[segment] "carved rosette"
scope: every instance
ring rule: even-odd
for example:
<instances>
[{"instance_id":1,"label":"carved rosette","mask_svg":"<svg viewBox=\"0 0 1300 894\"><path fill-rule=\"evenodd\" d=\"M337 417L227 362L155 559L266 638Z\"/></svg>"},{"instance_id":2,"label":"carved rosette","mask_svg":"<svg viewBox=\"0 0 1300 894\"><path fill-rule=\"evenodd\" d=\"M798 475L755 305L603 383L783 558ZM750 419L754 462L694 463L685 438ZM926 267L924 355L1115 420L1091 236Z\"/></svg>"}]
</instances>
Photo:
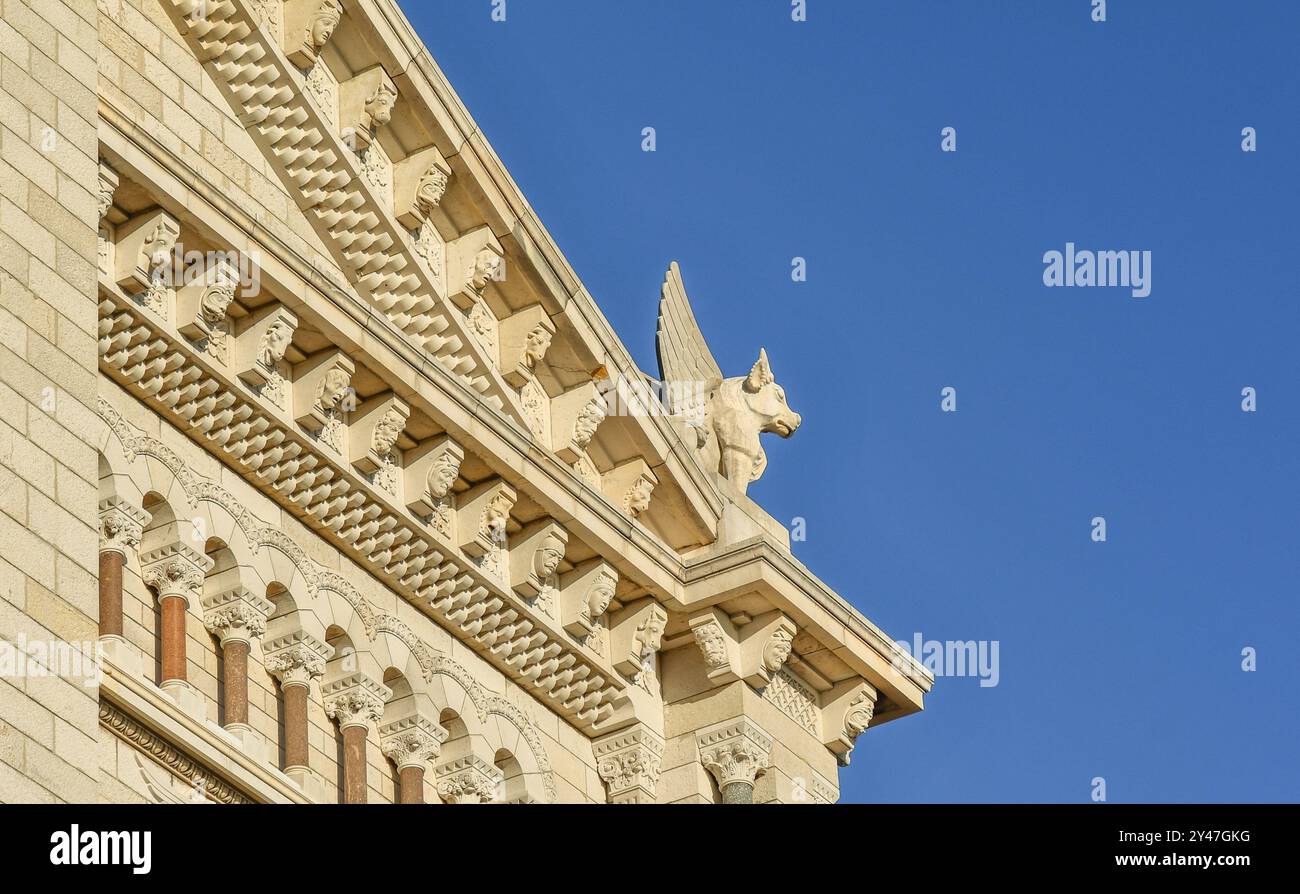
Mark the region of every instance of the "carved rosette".
<instances>
[{"instance_id":1,"label":"carved rosette","mask_svg":"<svg viewBox=\"0 0 1300 894\"><path fill-rule=\"evenodd\" d=\"M265 669L279 680L282 688L289 685L309 685L312 679L318 679L324 675L327 660L333 655L334 649L307 633L301 631L264 643Z\"/></svg>"},{"instance_id":2,"label":"carved rosette","mask_svg":"<svg viewBox=\"0 0 1300 894\"><path fill-rule=\"evenodd\" d=\"M110 497L100 501L98 506L100 525L100 552L119 552L125 556L128 548L134 549L140 544L144 526L150 521L150 514L116 497Z\"/></svg>"},{"instance_id":3,"label":"carved rosette","mask_svg":"<svg viewBox=\"0 0 1300 894\"><path fill-rule=\"evenodd\" d=\"M664 743L660 737L643 725L639 724L630 730L623 730L593 744L598 773L607 786L609 803L622 804L638 804L655 803L657 799L657 786L661 773L661 765Z\"/></svg>"},{"instance_id":4,"label":"carved rosette","mask_svg":"<svg viewBox=\"0 0 1300 894\"><path fill-rule=\"evenodd\" d=\"M496 767L487 763L475 756L471 755L440 766L435 771L435 788L443 802L454 804L487 803L496 800L503 780L503 773Z\"/></svg>"},{"instance_id":5,"label":"carved rosette","mask_svg":"<svg viewBox=\"0 0 1300 894\"><path fill-rule=\"evenodd\" d=\"M212 596L205 596L202 601L205 627L218 637L223 648L229 642L239 642L250 643L253 637L261 638L265 632L267 618L274 612L274 605L270 600L241 586Z\"/></svg>"},{"instance_id":6,"label":"carved rosette","mask_svg":"<svg viewBox=\"0 0 1300 894\"><path fill-rule=\"evenodd\" d=\"M143 581L157 592L159 600L171 597L185 598L187 605L202 585L207 572L212 566L212 559L182 543L174 543L167 546L152 550L140 556Z\"/></svg>"},{"instance_id":7,"label":"carved rosette","mask_svg":"<svg viewBox=\"0 0 1300 894\"><path fill-rule=\"evenodd\" d=\"M772 744L772 737L747 718L741 718L697 731L697 743L702 764L716 780L725 797L725 789L732 784L741 783L752 788L758 776L768 768Z\"/></svg>"},{"instance_id":8,"label":"carved rosette","mask_svg":"<svg viewBox=\"0 0 1300 894\"><path fill-rule=\"evenodd\" d=\"M322 699L327 716L336 722L341 730L356 726L378 725L382 718L385 704L392 694L389 688L360 673L356 673L322 685Z\"/></svg>"},{"instance_id":9,"label":"carved rosette","mask_svg":"<svg viewBox=\"0 0 1300 894\"><path fill-rule=\"evenodd\" d=\"M379 729L381 752L397 766L399 770L409 767L424 769L425 765L438 757L442 745L448 737L448 731L426 718L414 716L383 724Z\"/></svg>"}]
</instances>

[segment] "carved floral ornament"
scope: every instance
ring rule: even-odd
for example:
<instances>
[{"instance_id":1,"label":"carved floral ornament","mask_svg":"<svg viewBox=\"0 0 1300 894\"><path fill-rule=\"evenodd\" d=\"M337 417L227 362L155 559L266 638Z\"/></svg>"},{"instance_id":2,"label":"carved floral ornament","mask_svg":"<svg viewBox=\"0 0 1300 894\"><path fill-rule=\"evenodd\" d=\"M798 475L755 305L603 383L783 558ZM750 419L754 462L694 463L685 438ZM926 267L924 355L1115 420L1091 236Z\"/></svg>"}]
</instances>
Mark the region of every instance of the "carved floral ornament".
<instances>
[{"instance_id":1,"label":"carved floral ornament","mask_svg":"<svg viewBox=\"0 0 1300 894\"><path fill-rule=\"evenodd\" d=\"M212 597L204 597L203 602L205 627L218 635L223 647L228 641L248 642L254 637L261 638L265 632L267 619L275 609L271 601L242 587L237 587Z\"/></svg>"},{"instance_id":2,"label":"carved floral ornament","mask_svg":"<svg viewBox=\"0 0 1300 894\"><path fill-rule=\"evenodd\" d=\"M290 685L308 685L312 679L318 679L324 675L327 660L333 655L333 648L317 640L309 634L300 631L264 645L265 660L264 665L267 671L279 679L282 687Z\"/></svg>"},{"instance_id":3,"label":"carved floral ornament","mask_svg":"<svg viewBox=\"0 0 1300 894\"><path fill-rule=\"evenodd\" d=\"M184 597L187 601L202 585L206 574L213 564L211 559L181 543L153 550L141 556L142 576L145 583L156 591L159 599L174 596Z\"/></svg>"},{"instance_id":4,"label":"carved floral ornament","mask_svg":"<svg viewBox=\"0 0 1300 894\"><path fill-rule=\"evenodd\" d=\"M697 743L702 764L714 777L721 790L735 782L753 786L757 777L768 768L773 738L747 718L742 718L697 731Z\"/></svg>"},{"instance_id":5,"label":"carved floral ornament","mask_svg":"<svg viewBox=\"0 0 1300 894\"><path fill-rule=\"evenodd\" d=\"M138 547L143 533L143 528L150 519L149 513L135 507L123 500L113 497L100 500L99 506L100 522L100 551L114 551L125 554L127 549Z\"/></svg>"},{"instance_id":6,"label":"carved floral ornament","mask_svg":"<svg viewBox=\"0 0 1300 894\"><path fill-rule=\"evenodd\" d=\"M423 717L412 717L381 725L379 730L381 750L400 770L409 767L424 768L427 763L437 758L442 745L449 736L448 731Z\"/></svg>"},{"instance_id":7,"label":"carved floral ornament","mask_svg":"<svg viewBox=\"0 0 1300 894\"><path fill-rule=\"evenodd\" d=\"M388 688L358 673L322 686L322 697L326 714L331 719L336 721L341 729L379 723L382 718L385 704L392 694Z\"/></svg>"},{"instance_id":8,"label":"carved floral ornament","mask_svg":"<svg viewBox=\"0 0 1300 894\"><path fill-rule=\"evenodd\" d=\"M844 721L845 733L852 742L869 726L874 714L874 701L868 694L864 692L851 702L846 712Z\"/></svg>"},{"instance_id":9,"label":"carved floral ornament","mask_svg":"<svg viewBox=\"0 0 1300 894\"><path fill-rule=\"evenodd\" d=\"M660 738L640 724L630 730L622 731L596 743L594 747L598 773L607 786L610 803L655 803L657 784L661 775L661 763L664 744Z\"/></svg>"}]
</instances>

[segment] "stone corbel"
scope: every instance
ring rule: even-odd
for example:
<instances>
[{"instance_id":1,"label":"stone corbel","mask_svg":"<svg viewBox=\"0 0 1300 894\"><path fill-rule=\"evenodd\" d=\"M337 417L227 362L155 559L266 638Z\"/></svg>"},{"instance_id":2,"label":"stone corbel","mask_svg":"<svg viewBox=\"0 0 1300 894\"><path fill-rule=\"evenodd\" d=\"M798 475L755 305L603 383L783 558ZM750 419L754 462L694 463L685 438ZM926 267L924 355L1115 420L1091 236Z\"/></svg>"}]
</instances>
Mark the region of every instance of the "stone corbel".
<instances>
[{"instance_id":1,"label":"stone corbel","mask_svg":"<svg viewBox=\"0 0 1300 894\"><path fill-rule=\"evenodd\" d=\"M571 465L579 460L594 437L598 428L608 415L608 403L595 382L582 384L559 395L551 400L551 417L554 451L563 462Z\"/></svg>"},{"instance_id":2,"label":"stone corbel","mask_svg":"<svg viewBox=\"0 0 1300 894\"><path fill-rule=\"evenodd\" d=\"M596 559L581 564L561 576L560 587L561 622L567 632L579 639L590 634L601 616L605 614L612 599L619 579L617 571L607 561Z\"/></svg>"},{"instance_id":3,"label":"stone corbel","mask_svg":"<svg viewBox=\"0 0 1300 894\"><path fill-rule=\"evenodd\" d=\"M273 304L256 312L241 325L235 340L235 370L238 377L248 385L258 390L280 408L285 409L285 380L281 366L298 325L298 318L287 307Z\"/></svg>"},{"instance_id":4,"label":"stone corbel","mask_svg":"<svg viewBox=\"0 0 1300 894\"><path fill-rule=\"evenodd\" d=\"M456 511L457 521L456 528L458 545L467 556L479 557L506 546L509 513L517 499L517 491L502 479L493 479L476 486L458 497Z\"/></svg>"},{"instance_id":5,"label":"stone corbel","mask_svg":"<svg viewBox=\"0 0 1300 894\"><path fill-rule=\"evenodd\" d=\"M439 765L435 771L435 788L441 800L449 804L487 803L495 801L504 780L502 770L472 754Z\"/></svg>"},{"instance_id":6,"label":"stone corbel","mask_svg":"<svg viewBox=\"0 0 1300 894\"><path fill-rule=\"evenodd\" d=\"M453 491L465 453L463 448L449 436L443 435L428 440L405 452L404 481L407 508L417 517L428 518L445 537L451 539L454 502Z\"/></svg>"},{"instance_id":7,"label":"stone corbel","mask_svg":"<svg viewBox=\"0 0 1300 894\"><path fill-rule=\"evenodd\" d=\"M112 264L113 244L115 240L115 227L107 218L112 207L114 194L119 184L119 176L102 158L99 162L97 203L98 213L98 262L100 271L107 275L113 274Z\"/></svg>"},{"instance_id":8,"label":"stone corbel","mask_svg":"<svg viewBox=\"0 0 1300 894\"><path fill-rule=\"evenodd\" d=\"M323 684L321 688L322 700L327 716L338 724L339 728L378 726L382 718L385 704L392 695L392 690L360 671Z\"/></svg>"},{"instance_id":9,"label":"stone corbel","mask_svg":"<svg viewBox=\"0 0 1300 894\"><path fill-rule=\"evenodd\" d=\"M740 678L738 657L737 635L734 626L726 615L716 608L708 608L703 612L690 618L688 622L692 633L704 657L707 676L716 685L725 684Z\"/></svg>"},{"instance_id":10,"label":"stone corbel","mask_svg":"<svg viewBox=\"0 0 1300 894\"><path fill-rule=\"evenodd\" d=\"M740 665L743 678L753 687L764 688L790 656L794 637L797 631L795 623L778 610L757 617L740 629Z\"/></svg>"},{"instance_id":11,"label":"stone corbel","mask_svg":"<svg viewBox=\"0 0 1300 894\"><path fill-rule=\"evenodd\" d=\"M631 517L635 518L649 509L653 490L659 479L643 459L637 458L619 464L601 476L601 489L604 495Z\"/></svg>"},{"instance_id":12,"label":"stone corbel","mask_svg":"<svg viewBox=\"0 0 1300 894\"><path fill-rule=\"evenodd\" d=\"M835 754L840 766L848 766L849 757L858 737L868 726L873 716L878 694L877 690L864 679L858 678L837 683L829 690L821 694L822 726L826 747Z\"/></svg>"},{"instance_id":13,"label":"stone corbel","mask_svg":"<svg viewBox=\"0 0 1300 894\"><path fill-rule=\"evenodd\" d=\"M463 311L469 311L477 301L481 301L489 283L504 281L506 277L505 252L500 242L488 226L481 226L447 243L448 293L454 303Z\"/></svg>"},{"instance_id":14,"label":"stone corbel","mask_svg":"<svg viewBox=\"0 0 1300 894\"><path fill-rule=\"evenodd\" d=\"M525 308L500 321L499 327L500 349L500 366L504 377L514 388L522 387L534 377L538 365L542 362L556 332L556 327L540 303Z\"/></svg>"},{"instance_id":15,"label":"stone corbel","mask_svg":"<svg viewBox=\"0 0 1300 894\"><path fill-rule=\"evenodd\" d=\"M617 670L631 678L635 678L650 669L651 657L659 650L667 620L667 611L652 597L645 597L628 604L610 618L611 656Z\"/></svg>"},{"instance_id":16,"label":"stone corbel","mask_svg":"<svg viewBox=\"0 0 1300 894\"><path fill-rule=\"evenodd\" d=\"M198 341L202 339L224 340L230 329L228 310L235 297L239 279L238 272L228 260L222 259L214 270L209 271L202 280L184 285L176 291L176 324L181 334L192 341Z\"/></svg>"},{"instance_id":17,"label":"stone corbel","mask_svg":"<svg viewBox=\"0 0 1300 894\"><path fill-rule=\"evenodd\" d=\"M398 459L396 444L404 430L410 415L410 405L390 392L385 392L363 402L349 418L349 459L354 468L363 475L374 477L375 483L396 496Z\"/></svg>"},{"instance_id":18,"label":"stone corbel","mask_svg":"<svg viewBox=\"0 0 1300 894\"><path fill-rule=\"evenodd\" d=\"M568 532L558 523L550 519L543 519L532 523L510 540L510 583L515 592L527 599L537 596L548 590L555 589L559 586L558 570L568 542Z\"/></svg>"},{"instance_id":19,"label":"stone corbel","mask_svg":"<svg viewBox=\"0 0 1300 894\"><path fill-rule=\"evenodd\" d=\"M318 435L322 441L338 452L343 453L343 414L353 408L348 405L350 398L355 401L350 383L356 367L353 361L339 349L329 349L310 356L294 367L293 400L295 419L304 429Z\"/></svg>"},{"instance_id":20,"label":"stone corbel","mask_svg":"<svg viewBox=\"0 0 1300 894\"><path fill-rule=\"evenodd\" d=\"M440 205L451 178L451 168L435 145L414 152L395 164L394 176L394 212L400 223L409 229L417 229L433 217L434 212Z\"/></svg>"},{"instance_id":21,"label":"stone corbel","mask_svg":"<svg viewBox=\"0 0 1300 894\"><path fill-rule=\"evenodd\" d=\"M373 65L340 84L340 120L342 127L341 135L345 143L355 151L360 152L369 147L376 137L379 130L389 124L398 95L396 86L381 65Z\"/></svg>"},{"instance_id":22,"label":"stone corbel","mask_svg":"<svg viewBox=\"0 0 1300 894\"><path fill-rule=\"evenodd\" d=\"M657 802L657 786L661 773L661 763L665 745L663 738L643 724L639 724L594 741L593 747L598 773L607 786L609 804L648 804Z\"/></svg>"},{"instance_id":23,"label":"stone corbel","mask_svg":"<svg viewBox=\"0 0 1300 894\"><path fill-rule=\"evenodd\" d=\"M283 48L290 61L302 69L309 69L315 65L322 49L327 44L339 25L343 11L339 0L283 0Z\"/></svg>"},{"instance_id":24,"label":"stone corbel","mask_svg":"<svg viewBox=\"0 0 1300 894\"><path fill-rule=\"evenodd\" d=\"M762 728L745 717L735 719L698 730L696 736L701 762L718 784L723 803L747 803L752 801L753 788L757 777L768 768L773 740Z\"/></svg>"},{"instance_id":25,"label":"stone corbel","mask_svg":"<svg viewBox=\"0 0 1300 894\"><path fill-rule=\"evenodd\" d=\"M173 252L180 235L180 225L177 219L161 208L135 216L117 227L116 235L114 280L127 294L136 295L164 285L170 285L170 267Z\"/></svg>"}]
</instances>

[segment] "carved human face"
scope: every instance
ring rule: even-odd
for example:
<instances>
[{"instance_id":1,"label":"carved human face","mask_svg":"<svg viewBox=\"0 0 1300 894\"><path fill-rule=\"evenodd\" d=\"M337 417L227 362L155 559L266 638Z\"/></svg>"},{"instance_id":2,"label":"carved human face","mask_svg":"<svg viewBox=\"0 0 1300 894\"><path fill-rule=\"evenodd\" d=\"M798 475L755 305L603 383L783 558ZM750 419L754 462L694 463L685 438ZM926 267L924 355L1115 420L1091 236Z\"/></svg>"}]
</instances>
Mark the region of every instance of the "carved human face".
<instances>
[{"instance_id":1,"label":"carved human face","mask_svg":"<svg viewBox=\"0 0 1300 894\"><path fill-rule=\"evenodd\" d=\"M421 206L426 214L439 205L445 193L448 183L448 179L445 173L438 167L434 166L429 168L421 178L417 188L417 201Z\"/></svg>"},{"instance_id":2,"label":"carved human face","mask_svg":"<svg viewBox=\"0 0 1300 894\"><path fill-rule=\"evenodd\" d=\"M775 672L785 663L791 653L792 643L792 636L787 630L778 630L764 646L763 654L764 664L769 672Z\"/></svg>"},{"instance_id":3,"label":"carved human face","mask_svg":"<svg viewBox=\"0 0 1300 894\"><path fill-rule=\"evenodd\" d=\"M381 84L367 100L364 109L369 116L372 127L381 127L387 125L391 120L393 107L397 96L385 84Z\"/></svg>"},{"instance_id":4,"label":"carved human face","mask_svg":"<svg viewBox=\"0 0 1300 894\"><path fill-rule=\"evenodd\" d=\"M542 546L535 555L534 562L534 570L537 576L542 579L549 578L555 574L563 557L563 544L556 538L552 536L546 538Z\"/></svg>"},{"instance_id":5,"label":"carved human face","mask_svg":"<svg viewBox=\"0 0 1300 894\"><path fill-rule=\"evenodd\" d=\"M760 431L775 433L787 439L801 425L801 417L789 408L783 388L776 383L770 368L765 350L762 350L758 361L745 379L743 386L749 408L760 418Z\"/></svg>"},{"instance_id":6,"label":"carved human face","mask_svg":"<svg viewBox=\"0 0 1300 894\"><path fill-rule=\"evenodd\" d=\"M602 573L593 585L587 596L589 616L593 620L603 615L608 608L614 594L616 581L608 574Z\"/></svg>"},{"instance_id":7,"label":"carved human face","mask_svg":"<svg viewBox=\"0 0 1300 894\"><path fill-rule=\"evenodd\" d=\"M309 34L312 47L317 50L321 49L331 38L341 18L341 11L335 0L326 0L312 17Z\"/></svg>"},{"instance_id":8,"label":"carved human face","mask_svg":"<svg viewBox=\"0 0 1300 894\"><path fill-rule=\"evenodd\" d=\"M273 366L283 359L292 338L293 331L286 320L277 319L269 327L264 338L262 348L259 359L268 367Z\"/></svg>"},{"instance_id":9,"label":"carved human face","mask_svg":"<svg viewBox=\"0 0 1300 894\"><path fill-rule=\"evenodd\" d=\"M440 499L446 496L457 478L460 460L458 456L450 451L446 451L432 464L427 481L430 492L433 496Z\"/></svg>"},{"instance_id":10,"label":"carved human face","mask_svg":"<svg viewBox=\"0 0 1300 894\"><path fill-rule=\"evenodd\" d=\"M641 477L633 485L627 497L627 505L630 512L634 515L638 515L649 508L654 484L649 478Z\"/></svg>"},{"instance_id":11,"label":"carved human face","mask_svg":"<svg viewBox=\"0 0 1300 894\"><path fill-rule=\"evenodd\" d=\"M332 411L338 408L345 396L350 380L349 375L342 369L336 367L329 370L324 376L318 389L318 402L321 408L327 411Z\"/></svg>"},{"instance_id":12,"label":"carved human face","mask_svg":"<svg viewBox=\"0 0 1300 894\"><path fill-rule=\"evenodd\" d=\"M544 326L536 326L526 337L524 349L524 365L531 369L542 360L552 341L552 334Z\"/></svg>"}]
</instances>

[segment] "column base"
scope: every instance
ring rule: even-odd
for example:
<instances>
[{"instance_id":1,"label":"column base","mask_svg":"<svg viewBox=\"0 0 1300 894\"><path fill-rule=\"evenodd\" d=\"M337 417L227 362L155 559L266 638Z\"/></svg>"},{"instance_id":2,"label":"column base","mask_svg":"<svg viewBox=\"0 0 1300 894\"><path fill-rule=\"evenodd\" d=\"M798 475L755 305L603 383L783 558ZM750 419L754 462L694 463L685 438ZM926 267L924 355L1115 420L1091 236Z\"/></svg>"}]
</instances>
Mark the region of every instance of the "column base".
<instances>
[{"instance_id":1,"label":"column base","mask_svg":"<svg viewBox=\"0 0 1300 894\"><path fill-rule=\"evenodd\" d=\"M125 640L123 636L112 634L98 637L98 645L102 658L111 663L124 674L132 678L140 678L145 677L143 655L137 648Z\"/></svg>"},{"instance_id":2,"label":"column base","mask_svg":"<svg viewBox=\"0 0 1300 894\"><path fill-rule=\"evenodd\" d=\"M188 715L200 721L207 721L206 698L185 680L169 680L163 682L160 686L161 691L170 698Z\"/></svg>"},{"instance_id":3,"label":"column base","mask_svg":"<svg viewBox=\"0 0 1300 894\"><path fill-rule=\"evenodd\" d=\"M299 767L291 767L284 771L285 775L298 786L301 791L314 802L323 803L332 800L329 795L328 787L322 778L307 768Z\"/></svg>"},{"instance_id":4,"label":"column base","mask_svg":"<svg viewBox=\"0 0 1300 894\"><path fill-rule=\"evenodd\" d=\"M237 743L244 753L257 762L275 765L278 756L275 749L266 737L245 724L230 724L222 730Z\"/></svg>"}]
</instances>

